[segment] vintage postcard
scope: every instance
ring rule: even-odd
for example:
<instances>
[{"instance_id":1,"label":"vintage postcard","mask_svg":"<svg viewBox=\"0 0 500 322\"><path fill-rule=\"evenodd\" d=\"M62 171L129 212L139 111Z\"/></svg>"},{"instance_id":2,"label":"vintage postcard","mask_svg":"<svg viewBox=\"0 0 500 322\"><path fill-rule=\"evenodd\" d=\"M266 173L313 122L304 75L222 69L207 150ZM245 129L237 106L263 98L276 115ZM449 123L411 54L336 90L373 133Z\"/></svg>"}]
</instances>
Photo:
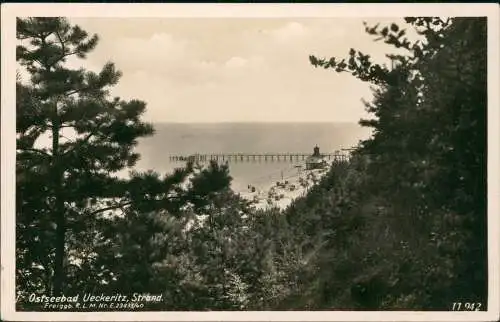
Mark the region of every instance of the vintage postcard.
<instances>
[{"instance_id":1,"label":"vintage postcard","mask_svg":"<svg viewBox=\"0 0 500 322\"><path fill-rule=\"evenodd\" d=\"M492 4L46 4L2 4L1 209L1 319L7 321L492 321L499 320L499 53L499 9Z\"/></svg>"}]
</instances>

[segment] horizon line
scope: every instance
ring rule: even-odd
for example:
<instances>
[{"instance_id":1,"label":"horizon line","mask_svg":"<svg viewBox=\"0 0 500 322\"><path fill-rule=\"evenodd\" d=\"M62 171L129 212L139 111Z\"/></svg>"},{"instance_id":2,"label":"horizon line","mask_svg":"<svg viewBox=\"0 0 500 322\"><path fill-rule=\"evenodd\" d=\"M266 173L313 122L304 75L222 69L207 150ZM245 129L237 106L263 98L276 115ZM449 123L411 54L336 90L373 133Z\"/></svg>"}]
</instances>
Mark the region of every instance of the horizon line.
<instances>
[{"instance_id":1,"label":"horizon line","mask_svg":"<svg viewBox=\"0 0 500 322\"><path fill-rule=\"evenodd\" d=\"M209 121L205 122L197 121L188 121L184 122L178 121L145 121L144 122L156 123L175 124L253 124L257 123L264 124L281 124L298 123L311 124L326 123L324 124L340 123L359 124L359 121L215 121L211 122Z\"/></svg>"}]
</instances>

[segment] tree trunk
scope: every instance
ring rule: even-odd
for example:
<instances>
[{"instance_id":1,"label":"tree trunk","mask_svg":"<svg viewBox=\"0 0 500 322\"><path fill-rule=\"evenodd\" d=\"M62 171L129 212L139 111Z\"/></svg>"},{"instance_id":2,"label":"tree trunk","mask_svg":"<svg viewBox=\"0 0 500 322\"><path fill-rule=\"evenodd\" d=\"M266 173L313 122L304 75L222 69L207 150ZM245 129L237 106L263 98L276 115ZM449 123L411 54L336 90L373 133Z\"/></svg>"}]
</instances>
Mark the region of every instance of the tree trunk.
<instances>
[{"instance_id":1,"label":"tree trunk","mask_svg":"<svg viewBox=\"0 0 500 322\"><path fill-rule=\"evenodd\" d=\"M65 236L66 228L64 208L64 202L62 194L62 175L59 148L59 138L60 120L58 119L57 106L57 101L55 104L55 114L52 123L52 139L53 165L54 175L53 179L54 189L54 205L53 214L56 225L55 256L53 283L53 296L61 296L63 292L65 274L64 269L65 247Z\"/></svg>"}]
</instances>

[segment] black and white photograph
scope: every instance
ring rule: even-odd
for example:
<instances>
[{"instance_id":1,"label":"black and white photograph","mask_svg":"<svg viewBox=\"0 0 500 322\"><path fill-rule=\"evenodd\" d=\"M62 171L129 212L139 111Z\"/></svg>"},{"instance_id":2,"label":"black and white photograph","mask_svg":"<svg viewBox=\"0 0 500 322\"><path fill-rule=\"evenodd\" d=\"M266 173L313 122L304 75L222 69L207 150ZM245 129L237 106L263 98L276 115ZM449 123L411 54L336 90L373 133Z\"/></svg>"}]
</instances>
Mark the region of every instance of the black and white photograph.
<instances>
[{"instance_id":1,"label":"black and white photograph","mask_svg":"<svg viewBox=\"0 0 500 322\"><path fill-rule=\"evenodd\" d=\"M494 321L499 317L499 176L499 69L499 12L497 4L412 5L367 4L195 4L2 4L2 185L2 321L114 320L299 321L367 320Z\"/></svg>"}]
</instances>

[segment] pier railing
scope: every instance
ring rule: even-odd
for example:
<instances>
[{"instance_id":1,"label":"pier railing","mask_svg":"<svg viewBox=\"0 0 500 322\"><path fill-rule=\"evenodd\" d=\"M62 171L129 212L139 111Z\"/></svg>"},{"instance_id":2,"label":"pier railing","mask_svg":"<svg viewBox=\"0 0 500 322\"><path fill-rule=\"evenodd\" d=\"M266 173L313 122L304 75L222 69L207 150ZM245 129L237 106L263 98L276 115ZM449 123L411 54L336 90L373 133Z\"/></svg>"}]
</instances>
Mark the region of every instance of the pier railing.
<instances>
[{"instance_id":1,"label":"pier railing","mask_svg":"<svg viewBox=\"0 0 500 322\"><path fill-rule=\"evenodd\" d=\"M223 162L227 161L228 162L293 162L304 161L312 155L309 153L295 153L288 152L284 153L215 153L184 155L172 155L168 158L170 162L185 162L189 161L202 163L212 161ZM319 154L324 160L345 161L349 159L349 154L336 152L338 153L331 153Z\"/></svg>"}]
</instances>

